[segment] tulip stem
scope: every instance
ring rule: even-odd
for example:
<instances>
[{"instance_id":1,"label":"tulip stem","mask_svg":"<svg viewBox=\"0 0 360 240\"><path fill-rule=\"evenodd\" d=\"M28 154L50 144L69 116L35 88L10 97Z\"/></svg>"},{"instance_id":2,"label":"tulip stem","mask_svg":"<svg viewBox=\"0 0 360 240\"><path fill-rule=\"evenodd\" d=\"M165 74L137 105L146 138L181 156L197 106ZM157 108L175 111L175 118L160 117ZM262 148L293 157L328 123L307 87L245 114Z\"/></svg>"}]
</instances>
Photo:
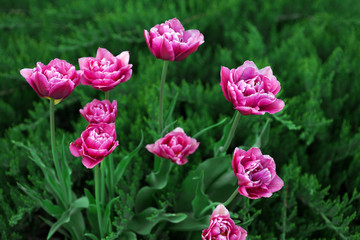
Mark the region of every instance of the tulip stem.
<instances>
[{"instance_id":1,"label":"tulip stem","mask_svg":"<svg viewBox=\"0 0 360 240\"><path fill-rule=\"evenodd\" d=\"M164 61L161 78L160 88L159 103L159 131L160 135L163 129L163 98L164 88L167 72L168 65L169 63L168 61Z\"/></svg>"},{"instance_id":2,"label":"tulip stem","mask_svg":"<svg viewBox=\"0 0 360 240\"><path fill-rule=\"evenodd\" d=\"M106 91L105 94L105 100L109 100L109 91Z\"/></svg>"},{"instance_id":3,"label":"tulip stem","mask_svg":"<svg viewBox=\"0 0 360 240\"><path fill-rule=\"evenodd\" d=\"M238 194L238 188L235 189L235 190L229 198L225 201L223 205L225 206L229 205Z\"/></svg>"},{"instance_id":4,"label":"tulip stem","mask_svg":"<svg viewBox=\"0 0 360 240\"><path fill-rule=\"evenodd\" d=\"M239 111L236 111L236 115L232 125L231 129L229 133L226 141L221 151L226 153L227 149L228 149L233 138L240 119L241 115Z\"/></svg>"},{"instance_id":5,"label":"tulip stem","mask_svg":"<svg viewBox=\"0 0 360 240\"><path fill-rule=\"evenodd\" d=\"M100 188L99 169L99 165L96 165L95 168L95 194L96 204L97 214L99 228L100 234L101 239L103 237L102 220L100 205L100 198L99 194Z\"/></svg>"},{"instance_id":6,"label":"tulip stem","mask_svg":"<svg viewBox=\"0 0 360 240\"><path fill-rule=\"evenodd\" d=\"M50 99L50 126L51 142L52 154L56 172L60 182L60 186L65 197L64 199L68 199L66 195L67 195L67 191L63 188L65 188L64 181L62 173L60 164L57 158L56 151L55 127L54 110L55 104L54 99ZM63 205L67 206L66 201L64 201Z\"/></svg>"}]
</instances>

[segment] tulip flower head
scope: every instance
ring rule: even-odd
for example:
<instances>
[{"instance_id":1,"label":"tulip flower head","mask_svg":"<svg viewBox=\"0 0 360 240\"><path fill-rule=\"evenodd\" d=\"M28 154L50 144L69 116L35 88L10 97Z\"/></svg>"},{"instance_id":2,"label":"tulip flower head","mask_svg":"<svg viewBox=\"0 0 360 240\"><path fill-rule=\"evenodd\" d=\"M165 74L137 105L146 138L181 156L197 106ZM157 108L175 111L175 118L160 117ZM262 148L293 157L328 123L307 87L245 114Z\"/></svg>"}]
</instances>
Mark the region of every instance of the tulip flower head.
<instances>
[{"instance_id":1,"label":"tulip flower head","mask_svg":"<svg viewBox=\"0 0 360 240\"><path fill-rule=\"evenodd\" d=\"M276 94L280 91L281 87L269 66L259 70L252 61L245 61L244 64L235 69L230 70L225 67L221 67L221 80L220 84L223 92L226 99L234 105L234 108L244 115L263 115L267 112L271 114L281 111L284 107L284 102L281 100L276 98Z\"/></svg>"},{"instance_id":2,"label":"tulip flower head","mask_svg":"<svg viewBox=\"0 0 360 240\"><path fill-rule=\"evenodd\" d=\"M81 78L81 84L86 85L90 85L95 89L100 90L105 92L111 90L116 86L121 83L125 82L129 80L132 74L132 64L129 64L129 59L130 57L129 52L125 51L116 56L115 56L104 48L98 48L97 52L96 57L84 57L79 59L80 72Z\"/></svg>"},{"instance_id":3,"label":"tulip flower head","mask_svg":"<svg viewBox=\"0 0 360 240\"><path fill-rule=\"evenodd\" d=\"M159 157L169 159L173 162L179 165L182 165L188 162L186 157L191 154L195 152L198 147L200 143L196 141L196 139L187 136L182 128L178 127L171 132L166 135L162 138L157 140L154 144L149 144L145 147L148 151L153 153Z\"/></svg>"},{"instance_id":4,"label":"tulip flower head","mask_svg":"<svg viewBox=\"0 0 360 240\"><path fill-rule=\"evenodd\" d=\"M50 99L54 99L56 104L57 103L69 96L74 89L79 83L80 79L76 70L75 67L64 60L56 59L50 61L48 65L45 65L40 62L37 63L36 67L32 69L26 68L20 71L21 74L40 97Z\"/></svg>"},{"instance_id":5,"label":"tulip flower head","mask_svg":"<svg viewBox=\"0 0 360 240\"><path fill-rule=\"evenodd\" d=\"M81 137L77 139L72 143L70 144L69 149L73 156L78 157L83 157L82 162L85 167L90 169L97 165L117 147L119 143L116 141L116 137L115 124L113 123L108 124L102 123L97 124L89 124L85 131L81 135Z\"/></svg>"},{"instance_id":6,"label":"tulip flower head","mask_svg":"<svg viewBox=\"0 0 360 240\"><path fill-rule=\"evenodd\" d=\"M203 230L201 237L202 237L202 240L246 240L247 233L244 229L239 226L236 226L234 222L230 217L229 212L224 205L220 204L215 208L212 214L210 219L210 223L208 228Z\"/></svg>"},{"instance_id":7,"label":"tulip flower head","mask_svg":"<svg viewBox=\"0 0 360 240\"><path fill-rule=\"evenodd\" d=\"M144 30L144 36L149 49L154 56L159 59L170 61L182 61L192 53L196 51L200 45L204 43L204 36L197 30L193 29L185 31L181 23L177 18L172 18L174 19L169 20L162 24L156 25L150 29L150 33L146 30Z\"/></svg>"},{"instance_id":8,"label":"tulip flower head","mask_svg":"<svg viewBox=\"0 0 360 240\"><path fill-rule=\"evenodd\" d=\"M242 195L251 199L257 199L263 197L267 198L272 196L272 193L278 191L283 187L284 183L282 179L276 174L276 166L273 158L268 155L262 155L262 154L259 148L252 148L247 151L237 148L236 148L234 152L232 163L233 169L235 175L238 179L238 192Z\"/></svg>"},{"instance_id":9,"label":"tulip flower head","mask_svg":"<svg viewBox=\"0 0 360 240\"><path fill-rule=\"evenodd\" d=\"M105 100L101 101L94 99L93 101L85 105L84 108L79 110L81 115L90 123L114 123L116 118L117 112L117 102L115 99L111 104L109 100Z\"/></svg>"}]
</instances>

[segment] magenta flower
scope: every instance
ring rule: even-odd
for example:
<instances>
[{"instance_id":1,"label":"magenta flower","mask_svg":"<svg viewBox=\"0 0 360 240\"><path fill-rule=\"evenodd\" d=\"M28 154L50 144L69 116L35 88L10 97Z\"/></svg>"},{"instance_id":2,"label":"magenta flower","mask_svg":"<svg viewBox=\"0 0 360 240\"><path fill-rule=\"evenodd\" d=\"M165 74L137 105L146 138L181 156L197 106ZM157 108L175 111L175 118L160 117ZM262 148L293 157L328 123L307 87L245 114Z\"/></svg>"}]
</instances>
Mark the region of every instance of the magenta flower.
<instances>
[{"instance_id":1,"label":"magenta flower","mask_svg":"<svg viewBox=\"0 0 360 240\"><path fill-rule=\"evenodd\" d=\"M97 124L89 124L85 131L81 135L81 137L77 139L72 143L70 144L69 149L73 156L78 157L83 157L82 161L83 165L87 168L92 168L99 163L115 149L119 144L116 140L116 136L115 125L114 123L107 124L103 123Z\"/></svg>"},{"instance_id":2,"label":"magenta flower","mask_svg":"<svg viewBox=\"0 0 360 240\"><path fill-rule=\"evenodd\" d=\"M229 211L221 204L219 204L212 213L209 226L207 229L204 229L201 236L203 240L246 240L247 233L244 229L239 226L236 226L234 222L230 217Z\"/></svg>"},{"instance_id":3,"label":"magenta flower","mask_svg":"<svg viewBox=\"0 0 360 240\"><path fill-rule=\"evenodd\" d=\"M257 199L263 197L268 197L272 196L272 193L278 191L282 188L284 184L282 179L276 174L276 166L273 158L268 155L262 155L260 149L256 148L252 148L247 151L241 150L243 149L235 148L232 164L234 173L238 179L239 190L238 188L240 194L251 199Z\"/></svg>"},{"instance_id":4,"label":"magenta flower","mask_svg":"<svg viewBox=\"0 0 360 240\"><path fill-rule=\"evenodd\" d=\"M56 59L50 61L48 65L45 65L40 62L37 63L35 68L31 69L27 68L21 70L20 73L40 97L45 98L58 100L58 102L70 95L70 94L79 83L80 80L77 73L75 67L64 60Z\"/></svg>"},{"instance_id":5,"label":"magenta flower","mask_svg":"<svg viewBox=\"0 0 360 240\"><path fill-rule=\"evenodd\" d=\"M79 110L81 115L90 123L114 123L116 118L117 112L117 102L115 99L111 104L109 100L105 100L101 101L94 99L92 102L88 103L83 107L85 108Z\"/></svg>"},{"instance_id":6,"label":"magenta flower","mask_svg":"<svg viewBox=\"0 0 360 240\"><path fill-rule=\"evenodd\" d=\"M125 82L129 80L132 74L132 64L129 64L129 52L125 51L114 57L109 51L104 48L98 48L97 53L95 58L91 57L84 57L79 59L79 63L81 76L81 83L84 85L91 85L95 89L103 91L108 91L112 89L120 83Z\"/></svg>"},{"instance_id":7,"label":"magenta flower","mask_svg":"<svg viewBox=\"0 0 360 240\"><path fill-rule=\"evenodd\" d=\"M221 80L220 84L223 92L226 99L234 105L234 108L244 115L264 115L266 111L271 114L281 111L284 107L284 102L276 98L276 94L280 91L281 87L279 82L273 74L270 66L264 68L259 70L252 61L245 61L244 64L235 69L230 70L225 67L221 67Z\"/></svg>"},{"instance_id":8,"label":"magenta flower","mask_svg":"<svg viewBox=\"0 0 360 240\"><path fill-rule=\"evenodd\" d=\"M189 30L185 31L181 23L176 17L159 25L156 25L150 29L150 33L146 30L144 30L144 35L145 39L150 51L156 58L165 60L170 61L182 61L192 53L196 51L199 46L204 43L204 36L197 30Z\"/></svg>"},{"instance_id":9,"label":"magenta flower","mask_svg":"<svg viewBox=\"0 0 360 240\"><path fill-rule=\"evenodd\" d=\"M198 147L200 143L196 141L197 140L186 135L183 129L178 127L166 135L162 138L157 140L154 144L150 144L146 145L146 149L159 157L169 159L174 163L179 164L177 165L182 165L188 162L186 156L187 156L195 152Z\"/></svg>"}]
</instances>

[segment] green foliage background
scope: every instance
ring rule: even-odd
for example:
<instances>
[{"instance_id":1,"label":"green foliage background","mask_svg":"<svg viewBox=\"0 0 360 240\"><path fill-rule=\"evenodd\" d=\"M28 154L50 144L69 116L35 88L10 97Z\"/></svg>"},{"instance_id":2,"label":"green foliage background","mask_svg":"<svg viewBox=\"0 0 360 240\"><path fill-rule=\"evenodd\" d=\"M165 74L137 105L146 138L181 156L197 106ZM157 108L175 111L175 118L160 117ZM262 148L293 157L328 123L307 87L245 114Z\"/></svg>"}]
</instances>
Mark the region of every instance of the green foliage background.
<instances>
[{"instance_id":1,"label":"green foliage background","mask_svg":"<svg viewBox=\"0 0 360 240\"><path fill-rule=\"evenodd\" d=\"M40 195L45 194L41 172L30 159L26 151L15 146L10 140L30 143L51 165L48 118L48 101L39 98L19 73L21 68L33 68L38 60L46 64L53 58L64 59L78 67L77 58L95 55L98 47L104 47L116 54L126 50L130 51L130 61L133 65L133 76L129 81L120 85L111 92L110 98L118 101L117 131L120 145L114 154L114 159L120 159L137 146L142 131L149 133L151 123L157 120L157 103L162 62L151 55L144 41L143 30L176 16L187 29L198 29L204 34L205 43L185 61L170 63L165 92L165 109L178 91L179 95L174 113L175 125L183 127L190 136L203 128L233 115L232 105L225 100L219 85L220 66L235 68L248 59L254 61L258 67L271 66L282 87L279 98L286 100L286 108L274 116L243 116L230 149L240 146L251 146L267 119L272 119L268 144L262 148L262 153L271 155L276 161L278 173L285 183L285 187L271 198L258 200L251 205L239 196L230 209L248 232L248 239L360 239L359 193L355 190L360 184L360 96L360 74L358 70L360 63L360 1L344 0L303 0L251 1L239 0L217 1L193 0L176 1L118 0L109 1L89 0L59 1L18 0L0 2L0 157L1 161L0 180L0 223L1 239L44 239L49 228L40 218L47 215L17 187L16 182L30 184ZM132 161L117 192L120 197L113 214L113 239L120 235L135 214L134 196L152 167L153 156L143 148ZM94 98L104 98L89 86L79 86L69 97L56 107L57 136L65 135L66 142L74 141L87 125L77 110ZM189 164L175 170L181 180L202 161L212 156L213 147L223 133L219 126L198 138L201 144L197 152L189 158ZM162 223L146 236L138 235L138 239L199 239L201 232L177 232L170 223ZM84 186L93 189L92 172L84 168L79 160L68 154L75 191L82 195ZM176 202L169 187L169 193L158 197L158 204L171 212ZM145 143L152 143L155 139L149 134L145 134ZM174 180L175 187L182 183ZM236 184L236 177L229 179Z\"/></svg>"}]
</instances>

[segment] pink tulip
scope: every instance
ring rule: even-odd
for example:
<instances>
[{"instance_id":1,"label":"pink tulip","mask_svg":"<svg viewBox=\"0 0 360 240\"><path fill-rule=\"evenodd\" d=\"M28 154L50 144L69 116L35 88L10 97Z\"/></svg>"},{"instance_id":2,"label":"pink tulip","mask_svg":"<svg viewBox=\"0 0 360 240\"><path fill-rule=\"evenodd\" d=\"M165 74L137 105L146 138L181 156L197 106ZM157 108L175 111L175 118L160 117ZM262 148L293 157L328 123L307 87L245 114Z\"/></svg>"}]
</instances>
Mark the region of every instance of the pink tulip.
<instances>
[{"instance_id":1,"label":"pink tulip","mask_svg":"<svg viewBox=\"0 0 360 240\"><path fill-rule=\"evenodd\" d=\"M103 91L108 91L112 89L120 83L125 82L129 80L132 74L132 64L129 64L129 60L130 56L128 51L124 51L115 57L107 50L103 48L98 48L97 53L95 58L91 57L84 57L79 59L79 63L81 76L81 83L84 85L91 85L95 89Z\"/></svg>"},{"instance_id":2,"label":"pink tulip","mask_svg":"<svg viewBox=\"0 0 360 240\"><path fill-rule=\"evenodd\" d=\"M221 85L225 98L234 105L234 108L244 115L264 115L266 111L271 114L281 111L284 107L284 102L276 98L276 94L280 91L281 87L279 82L273 74L270 66L264 68L259 70L253 61L245 61L244 64L235 69L230 70L225 67L221 67Z\"/></svg>"},{"instance_id":3,"label":"pink tulip","mask_svg":"<svg viewBox=\"0 0 360 240\"><path fill-rule=\"evenodd\" d=\"M211 216L210 223L208 228L203 230L201 237L202 237L202 240L246 240L247 233L244 229L239 226L236 226L234 222L230 217L229 211L221 204L216 207Z\"/></svg>"},{"instance_id":4,"label":"pink tulip","mask_svg":"<svg viewBox=\"0 0 360 240\"><path fill-rule=\"evenodd\" d=\"M67 97L74 89L79 83L79 78L75 67L64 60L55 59L50 61L48 65L45 65L40 62L37 63L36 67L32 69L26 68L20 71L21 74L40 97L45 98L49 98L62 101L61 100Z\"/></svg>"},{"instance_id":5,"label":"pink tulip","mask_svg":"<svg viewBox=\"0 0 360 240\"><path fill-rule=\"evenodd\" d=\"M73 156L78 157L83 157L82 161L83 165L87 168L92 168L99 163L115 149L119 144L116 140L116 136L115 125L114 123L107 124L103 123L97 124L89 124L85 131L82 133L80 138L76 139L74 143L71 143L69 149Z\"/></svg>"},{"instance_id":6,"label":"pink tulip","mask_svg":"<svg viewBox=\"0 0 360 240\"><path fill-rule=\"evenodd\" d=\"M114 123L116 118L117 112L117 102L115 99L111 104L109 100L105 100L101 101L94 99L93 101L89 103L84 106L84 109L80 109L80 112L83 117L90 123Z\"/></svg>"},{"instance_id":7,"label":"pink tulip","mask_svg":"<svg viewBox=\"0 0 360 240\"><path fill-rule=\"evenodd\" d=\"M256 148L252 148L247 151L241 150L243 149L235 148L232 164L234 173L238 179L238 183L239 187L238 192L242 195L251 199L257 199L263 197L268 197L272 196L272 193L278 191L282 188L284 184L282 179L276 174L276 166L274 160L268 155L262 155L260 149Z\"/></svg>"},{"instance_id":8,"label":"pink tulip","mask_svg":"<svg viewBox=\"0 0 360 240\"><path fill-rule=\"evenodd\" d=\"M150 29L150 33L146 30L144 30L144 36L147 44L151 52L156 58L165 60L170 61L182 61L192 53L196 51L199 46L204 43L204 36L197 30L189 30L185 31L181 23L176 17L159 25L156 25Z\"/></svg>"},{"instance_id":9,"label":"pink tulip","mask_svg":"<svg viewBox=\"0 0 360 240\"><path fill-rule=\"evenodd\" d=\"M187 136L182 128L178 127L171 132L166 135L162 138L157 140L154 144L150 144L146 145L146 149L159 157L169 159L173 162L179 165L182 165L188 162L186 156L187 156L195 152L198 147L200 143L196 141L196 139Z\"/></svg>"}]
</instances>

